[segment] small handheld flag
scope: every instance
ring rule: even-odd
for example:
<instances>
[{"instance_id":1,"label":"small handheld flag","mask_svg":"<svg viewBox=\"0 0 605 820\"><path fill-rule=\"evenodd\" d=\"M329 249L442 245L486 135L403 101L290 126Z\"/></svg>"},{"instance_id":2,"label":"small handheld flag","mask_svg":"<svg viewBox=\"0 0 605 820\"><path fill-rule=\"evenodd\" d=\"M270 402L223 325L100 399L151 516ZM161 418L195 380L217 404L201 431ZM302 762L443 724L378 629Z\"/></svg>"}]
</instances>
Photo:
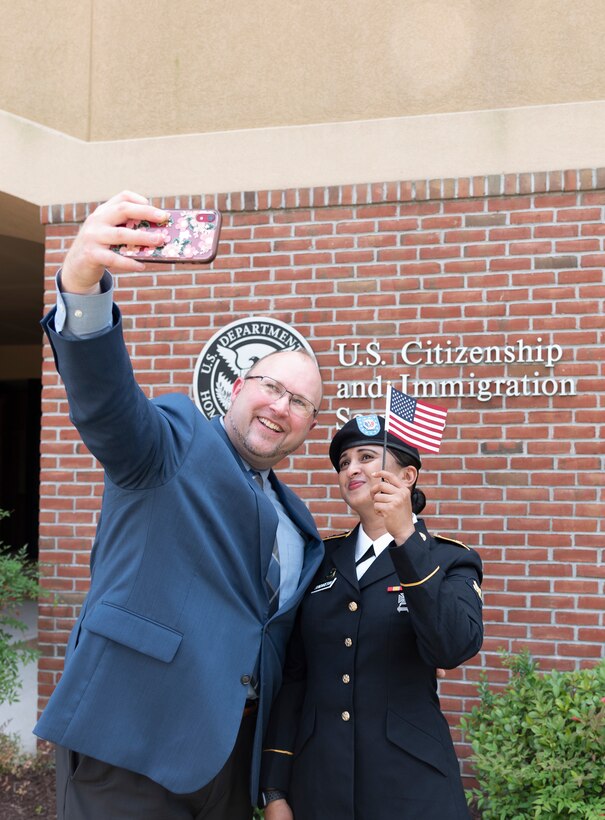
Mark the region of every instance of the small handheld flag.
<instances>
[{"instance_id":1,"label":"small handheld flag","mask_svg":"<svg viewBox=\"0 0 605 820\"><path fill-rule=\"evenodd\" d=\"M419 449L434 453L438 453L446 421L447 409L415 399L408 395L397 390L388 383L386 399L385 429L403 441Z\"/></svg>"}]
</instances>

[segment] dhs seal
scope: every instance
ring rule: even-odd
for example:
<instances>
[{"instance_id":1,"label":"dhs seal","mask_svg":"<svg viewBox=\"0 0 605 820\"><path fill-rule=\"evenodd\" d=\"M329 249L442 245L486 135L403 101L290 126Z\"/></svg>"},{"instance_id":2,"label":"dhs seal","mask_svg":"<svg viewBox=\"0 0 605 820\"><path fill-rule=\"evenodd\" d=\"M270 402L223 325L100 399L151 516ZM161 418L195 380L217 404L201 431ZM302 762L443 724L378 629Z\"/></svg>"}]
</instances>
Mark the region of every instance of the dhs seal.
<instances>
[{"instance_id":1,"label":"dhs seal","mask_svg":"<svg viewBox=\"0 0 605 820\"><path fill-rule=\"evenodd\" d=\"M200 411L209 419L216 415L224 415L229 407L233 385L238 377L245 375L259 359L271 353L284 350L294 350L302 347L314 357L313 350L303 336L286 324L276 319L261 317L248 317L233 322L221 329L207 342L198 358L194 372L193 386L195 402Z\"/></svg>"}]
</instances>

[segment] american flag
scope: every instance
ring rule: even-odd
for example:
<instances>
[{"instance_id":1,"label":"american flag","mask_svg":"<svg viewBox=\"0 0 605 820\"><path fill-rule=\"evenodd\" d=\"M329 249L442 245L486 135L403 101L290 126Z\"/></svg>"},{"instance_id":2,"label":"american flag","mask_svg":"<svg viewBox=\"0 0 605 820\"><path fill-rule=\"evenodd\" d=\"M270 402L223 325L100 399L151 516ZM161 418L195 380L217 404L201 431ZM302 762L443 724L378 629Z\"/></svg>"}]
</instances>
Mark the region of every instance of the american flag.
<instances>
[{"instance_id":1,"label":"american flag","mask_svg":"<svg viewBox=\"0 0 605 820\"><path fill-rule=\"evenodd\" d=\"M438 453L445 425L447 409L415 399L406 394L399 391L389 385L387 389L387 404L385 417L386 421L386 430L405 442L420 449Z\"/></svg>"}]
</instances>

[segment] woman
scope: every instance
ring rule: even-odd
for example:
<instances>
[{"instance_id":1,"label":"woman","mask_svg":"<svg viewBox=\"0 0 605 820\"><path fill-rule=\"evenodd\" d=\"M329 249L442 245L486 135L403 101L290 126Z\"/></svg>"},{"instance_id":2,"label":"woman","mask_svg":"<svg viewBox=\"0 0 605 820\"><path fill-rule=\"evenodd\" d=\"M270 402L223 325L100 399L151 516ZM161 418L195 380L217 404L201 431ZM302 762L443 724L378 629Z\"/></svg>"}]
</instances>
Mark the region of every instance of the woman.
<instances>
[{"instance_id":1,"label":"woman","mask_svg":"<svg viewBox=\"0 0 605 820\"><path fill-rule=\"evenodd\" d=\"M482 564L477 553L456 541L430 534L417 515L427 503L423 493L415 487L421 463L418 451L389 433L384 454L384 420L374 415L349 420L335 436L329 449L343 499L359 517L360 523L350 532L326 540L326 556L303 601L291 641L282 689L275 703L266 740L261 779L266 820L452 820L469 817L452 740L437 697L436 667L454 668L477 653L482 643L481 592ZM367 553L372 544L376 556Z\"/></svg>"}]
</instances>

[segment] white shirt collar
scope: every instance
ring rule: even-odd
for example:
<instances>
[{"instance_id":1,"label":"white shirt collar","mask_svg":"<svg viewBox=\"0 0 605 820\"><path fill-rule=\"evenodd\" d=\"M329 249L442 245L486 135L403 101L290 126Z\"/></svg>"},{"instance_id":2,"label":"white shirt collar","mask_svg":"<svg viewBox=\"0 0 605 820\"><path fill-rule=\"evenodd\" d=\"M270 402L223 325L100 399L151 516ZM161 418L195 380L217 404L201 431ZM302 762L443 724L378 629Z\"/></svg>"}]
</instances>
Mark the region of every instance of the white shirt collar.
<instances>
[{"instance_id":1,"label":"white shirt collar","mask_svg":"<svg viewBox=\"0 0 605 820\"><path fill-rule=\"evenodd\" d=\"M373 544L376 557L393 542L392 536L387 532L374 541L368 536L360 523L358 533L355 554L355 560L358 561L365 553L371 544ZM417 516L413 513L413 522L417 523Z\"/></svg>"},{"instance_id":2,"label":"white shirt collar","mask_svg":"<svg viewBox=\"0 0 605 820\"><path fill-rule=\"evenodd\" d=\"M358 534L355 555L355 559L356 561L363 556L371 544L373 544L376 557L393 542L392 536L387 532L374 541L368 536L360 524Z\"/></svg>"}]
</instances>

